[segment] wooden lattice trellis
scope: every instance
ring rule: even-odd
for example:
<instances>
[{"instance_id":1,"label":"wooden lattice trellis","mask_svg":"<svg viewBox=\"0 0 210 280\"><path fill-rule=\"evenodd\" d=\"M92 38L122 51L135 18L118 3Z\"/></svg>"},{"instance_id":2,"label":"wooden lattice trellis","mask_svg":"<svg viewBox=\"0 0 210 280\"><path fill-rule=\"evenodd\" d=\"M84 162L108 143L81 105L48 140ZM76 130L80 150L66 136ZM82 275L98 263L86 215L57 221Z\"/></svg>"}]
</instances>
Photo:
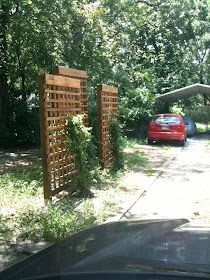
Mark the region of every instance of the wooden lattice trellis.
<instances>
[{"instance_id":1,"label":"wooden lattice trellis","mask_svg":"<svg viewBox=\"0 0 210 280\"><path fill-rule=\"evenodd\" d=\"M88 123L88 107L87 88L87 80L88 76L86 71L70 68L65 67L61 66L55 66L53 73L57 75L68 77L79 80L80 81L81 97L81 109L83 114L85 114L85 118L84 118L86 126Z\"/></svg>"},{"instance_id":2,"label":"wooden lattice trellis","mask_svg":"<svg viewBox=\"0 0 210 280\"><path fill-rule=\"evenodd\" d=\"M104 167L110 166L109 165L112 159L112 155L111 154L109 141L110 137L109 134L109 122L111 118L113 118L117 116L117 101L118 89L115 87L104 85L98 85L97 88L97 98L98 112L99 134L99 149L100 157L102 161Z\"/></svg>"},{"instance_id":3,"label":"wooden lattice trellis","mask_svg":"<svg viewBox=\"0 0 210 280\"><path fill-rule=\"evenodd\" d=\"M44 198L48 200L49 199L69 185L73 173L75 172L74 161L73 157L66 151L66 141L64 135L64 129L67 116L71 114L73 115L80 114L83 112L81 104L81 95L80 80L55 75L45 74L40 77L40 95L39 97L40 107L41 139L42 145L43 171L44 187Z\"/></svg>"}]
</instances>

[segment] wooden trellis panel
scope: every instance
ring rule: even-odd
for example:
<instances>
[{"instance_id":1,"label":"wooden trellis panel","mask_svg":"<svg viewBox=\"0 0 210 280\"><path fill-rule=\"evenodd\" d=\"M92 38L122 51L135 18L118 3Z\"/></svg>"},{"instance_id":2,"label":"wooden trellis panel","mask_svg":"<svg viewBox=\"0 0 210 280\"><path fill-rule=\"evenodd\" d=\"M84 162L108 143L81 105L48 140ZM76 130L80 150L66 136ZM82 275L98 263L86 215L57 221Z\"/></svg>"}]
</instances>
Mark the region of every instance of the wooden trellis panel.
<instances>
[{"instance_id":1,"label":"wooden trellis panel","mask_svg":"<svg viewBox=\"0 0 210 280\"><path fill-rule=\"evenodd\" d=\"M81 105L82 113L86 114L85 121L86 126L88 123L88 105L87 86L87 80L88 76L86 71L70 68L65 67L61 66L55 66L53 73L57 75L59 75L69 77L75 79L80 80L81 98Z\"/></svg>"},{"instance_id":2,"label":"wooden trellis panel","mask_svg":"<svg viewBox=\"0 0 210 280\"><path fill-rule=\"evenodd\" d=\"M98 110L99 132L99 149L100 157L105 168L108 167L112 159L112 157L110 149L110 143L109 138L110 140L109 131L109 123L110 119L116 117L117 115L117 102L118 88L112 87L113 86L101 85L97 85L97 100Z\"/></svg>"},{"instance_id":3,"label":"wooden trellis panel","mask_svg":"<svg viewBox=\"0 0 210 280\"><path fill-rule=\"evenodd\" d=\"M74 160L72 156L66 151L66 142L63 129L64 129L66 122L67 115L73 114L71 115L81 114L82 110L81 103L80 81L75 79L55 75L45 74L40 77L40 97L39 95L40 109L41 135L42 148L43 168L44 190L44 198L48 200L49 199L69 185L72 175L75 171Z\"/></svg>"}]
</instances>

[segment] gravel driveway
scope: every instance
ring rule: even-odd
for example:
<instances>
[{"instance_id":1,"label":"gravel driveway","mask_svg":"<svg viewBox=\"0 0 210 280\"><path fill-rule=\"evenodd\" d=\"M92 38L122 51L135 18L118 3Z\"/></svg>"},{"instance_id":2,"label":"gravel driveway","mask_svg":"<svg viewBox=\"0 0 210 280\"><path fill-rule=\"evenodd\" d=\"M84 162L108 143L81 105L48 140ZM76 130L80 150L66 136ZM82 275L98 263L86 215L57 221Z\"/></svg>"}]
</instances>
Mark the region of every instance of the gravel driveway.
<instances>
[{"instance_id":1,"label":"gravel driveway","mask_svg":"<svg viewBox=\"0 0 210 280\"><path fill-rule=\"evenodd\" d=\"M186 146L184 148L176 147L176 152L174 157L164 166L163 166L160 174L154 181L144 195L139 198L136 202L124 216L123 219L136 218L144 219L175 218L186 218L204 223L210 223L210 146L209 135L200 135L196 137L188 139Z\"/></svg>"}]
</instances>

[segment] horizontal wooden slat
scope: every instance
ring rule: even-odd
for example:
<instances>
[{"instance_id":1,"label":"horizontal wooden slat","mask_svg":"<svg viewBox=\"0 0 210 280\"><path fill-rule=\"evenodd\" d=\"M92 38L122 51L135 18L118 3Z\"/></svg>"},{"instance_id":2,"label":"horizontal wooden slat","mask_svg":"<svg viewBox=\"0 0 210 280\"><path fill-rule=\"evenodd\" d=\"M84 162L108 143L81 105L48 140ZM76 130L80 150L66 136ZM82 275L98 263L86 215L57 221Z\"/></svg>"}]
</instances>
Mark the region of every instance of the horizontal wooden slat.
<instances>
[{"instance_id":1,"label":"horizontal wooden slat","mask_svg":"<svg viewBox=\"0 0 210 280\"><path fill-rule=\"evenodd\" d=\"M46 112L55 112L56 111L60 112L61 110L62 109L62 112L74 112L81 111L80 107L76 108L69 108L71 107L67 108L46 108Z\"/></svg>"},{"instance_id":2,"label":"horizontal wooden slat","mask_svg":"<svg viewBox=\"0 0 210 280\"><path fill-rule=\"evenodd\" d=\"M97 85L99 86L101 91L103 92L114 93L118 93L118 88L111 86L100 84L102 85ZM102 95L103 97L103 94Z\"/></svg>"},{"instance_id":3,"label":"horizontal wooden slat","mask_svg":"<svg viewBox=\"0 0 210 280\"><path fill-rule=\"evenodd\" d=\"M88 76L86 71L70 68L65 67L61 66L55 66L53 72L53 73L57 75L61 75L75 78L80 78L87 79Z\"/></svg>"},{"instance_id":4,"label":"horizontal wooden slat","mask_svg":"<svg viewBox=\"0 0 210 280\"><path fill-rule=\"evenodd\" d=\"M56 95L55 94L59 96L60 95L68 96L66 95L71 94L81 94L80 91L80 89L79 88L63 87L64 88L57 86L59 87L56 87L60 89L55 89L45 88L44 91L45 93L50 95L52 94Z\"/></svg>"},{"instance_id":5,"label":"horizontal wooden slat","mask_svg":"<svg viewBox=\"0 0 210 280\"><path fill-rule=\"evenodd\" d=\"M65 87L74 88L80 88L80 81L78 80L67 77L60 76L49 74L44 74L43 78L44 80L45 85L53 85Z\"/></svg>"}]
</instances>

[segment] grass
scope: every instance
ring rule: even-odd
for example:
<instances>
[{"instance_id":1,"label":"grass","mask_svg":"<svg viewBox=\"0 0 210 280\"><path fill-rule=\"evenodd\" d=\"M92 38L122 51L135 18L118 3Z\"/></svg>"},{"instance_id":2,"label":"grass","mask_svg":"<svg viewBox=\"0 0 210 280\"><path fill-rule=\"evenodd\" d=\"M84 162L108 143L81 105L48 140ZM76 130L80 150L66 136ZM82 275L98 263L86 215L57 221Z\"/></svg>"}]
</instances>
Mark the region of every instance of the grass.
<instances>
[{"instance_id":1,"label":"grass","mask_svg":"<svg viewBox=\"0 0 210 280\"><path fill-rule=\"evenodd\" d=\"M139 166L143 167L147 165L148 161L148 158L141 153L136 153L134 154L130 154L126 156L125 164L127 168L131 169L132 168Z\"/></svg>"},{"instance_id":2,"label":"grass","mask_svg":"<svg viewBox=\"0 0 210 280\"><path fill-rule=\"evenodd\" d=\"M170 148L170 146L168 145L163 145L158 147L162 150L169 150Z\"/></svg>"},{"instance_id":3,"label":"grass","mask_svg":"<svg viewBox=\"0 0 210 280\"><path fill-rule=\"evenodd\" d=\"M138 139L126 139L124 143L125 143L125 151L124 155L125 163L125 169L131 169L137 167L146 167L148 163L148 157L145 156L144 153L139 150L140 146L140 143Z\"/></svg>"},{"instance_id":4,"label":"grass","mask_svg":"<svg viewBox=\"0 0 210 280\"><path fill-rule=\"evenodd\" d=\"M125 148L134 148L135 146L140 144L139 140L135 138L130 138L132 139L125 138L124 140L124 144L123 142Z\"/></svg>"},{"instance_id":5,"label":"grass","mask_svg":"<svg viewBox=\"0 0 210 280\"><path fill-rule=\"evenodd\" d=\"M146 175L149 176L153 176L155 172L155 170L150 167L146 169Z\"/></svg>"},{"instance_id":6,"label":"grass","mask_svg":"<svg viewBox=\"0 0 210 280\"><path fill-rule=\"evenodd\" d=\"M0 192L2 191L3 192L5 196L12 195L23 195L21 194L28 195L34 195L39 191L42 186L42 173L41 168L36 169L30 168L24 169L20 168L16 168L11 171L5 172L0 177Z\"/></svg>"},{"instance_id":7,"label":"grass","mask_svg":"<svg viewBox=\"0 0 210 280\"><path fill-rule=\"evenodd\" d=\"M126 199L128 194L123 191L118 185L119 179L131 170L138 171L138 166L149 176L153 175L153 171L149 164L149 159L140 149L139 140L133 139L124 141L125 147L129 149L125 154L125 169L115 173L111 173L106 170L102 170L98 169L93 171L94 184L91 189L94 195L92 198L85 198L70 196L65 197L61 200L54 200L49 206L44 206L43 195L42 170L40 164L31 164L27 166L16 166L4 171L0 176L0 220L2 227L0 231L0 238L6 243L14 238L18 241L29 239L35 242L43 240L54 242L67 237L79 231L104 222L110 217L114 215L118 212L122 201Z\"/></svg>"},{"instance_id":8,"label":"grass","mask_svg":"<svg viewBox=\"0 0 210 280\"><path fill-rule=\"evenodd\" d=\"M207 131L207 126L204 124L200 123L196 123L197 133L203 133Z\"/></svg>"},{"instance_id":9,"label":"grass","mask_svg":"<svg viewBox=\"0 0 210 280\"><path fill-rule=\"evenodd\" d=\"M142 144L146 144L147 142L147 137L143 138L124 138L124 139L123 143L125 148L134 148L134 147Z\"/></svg>"},{"instance_id":10,"label":"grass","mask_svg":"<svg viewBox=\"0 0 210 280\"><path fill-rule=\"evenodd\" d=\"M69 196L58 201L55 201L47 207L43 205L43 193L42 174L41 167L35 168L27 166L23 168L17 167L4 172L0 177L0 220L1 224L0 237L5 242L9 241L14 235L17 240L29 239L37 242L42 240L51 241L57 241L89 227L103 222L110 216L114 214L118 209L117 204L119 200L118 195L120 191L116 188L112 188L112 183L119 178L120 172L114 175L103 171L98 171L98 176L94 175L95 179L95 186L93 186L93 193L95 190L100 198L100 203L97 202L97 198L82 198ZM95 207L96 202L99 204Z\"/></svg>"}]
</instances>

